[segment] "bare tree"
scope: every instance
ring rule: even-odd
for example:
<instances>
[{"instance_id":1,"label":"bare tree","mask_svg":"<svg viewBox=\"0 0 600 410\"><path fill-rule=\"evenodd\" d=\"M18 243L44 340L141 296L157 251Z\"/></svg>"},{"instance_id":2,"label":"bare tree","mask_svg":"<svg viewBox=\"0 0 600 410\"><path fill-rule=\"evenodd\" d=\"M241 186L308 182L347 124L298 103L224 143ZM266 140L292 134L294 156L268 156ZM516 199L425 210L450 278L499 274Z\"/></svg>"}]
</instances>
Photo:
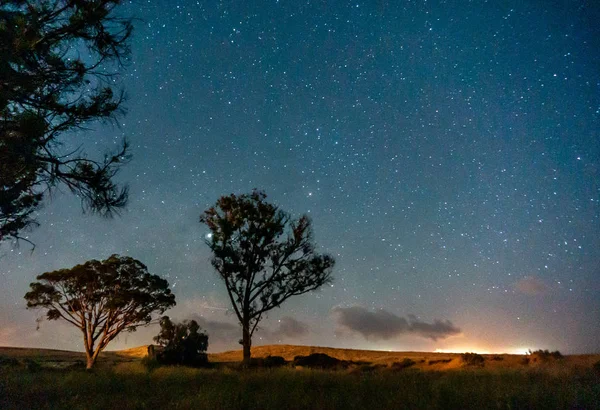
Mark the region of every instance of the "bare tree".
<instances>
[{"instance_id":1,"label":"bare tree","mask_svg":"<svg viewBox=\"0 0 600 410\"><path fill-rule=\"evenodd\" d=\"M216 204L201 215L200 221L209 227L211 234L207 242L213 253L212 264L224 281L231 303L242 328L243 361L249 361L251 354L251 338L260 321L269 310L279 306L290 297L303 294L316 289L331 281L331 274L335 261L330 255L317 253L313 239L310 219L305 215L295 220L276 206L265 201L266 196L263 192L255 191L250 194L222 196Z\"/></svg>"},{"instance_id":2,"label":"bare tree","mask_svg":"<svg viewBox=\"0 0 600 410\"><path fill-rule=\"evenodd\" d=\"M150 323L153 313L162 314L167 309L175 305L175 298L170 289L168 282L158 276L148 273L147 267L139 261L127 256L114 255L103 261L92 260L72 268L43 273L37 277L38 282L30 283L31 291L25 295L28 308L42 308L47 310L46 316L48 320L62 319L80 329L82 333L87 360L87 369L92 368L100 352L122 331L134 331L137 327Z\"/></svg>"}]
</instances>

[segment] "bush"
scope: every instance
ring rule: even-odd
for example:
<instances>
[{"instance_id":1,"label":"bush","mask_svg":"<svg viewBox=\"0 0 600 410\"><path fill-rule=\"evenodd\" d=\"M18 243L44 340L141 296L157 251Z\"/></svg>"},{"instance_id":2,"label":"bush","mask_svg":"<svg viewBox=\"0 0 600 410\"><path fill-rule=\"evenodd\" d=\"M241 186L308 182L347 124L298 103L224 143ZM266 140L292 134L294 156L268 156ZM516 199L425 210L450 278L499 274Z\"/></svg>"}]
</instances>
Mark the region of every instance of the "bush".
<instances>
[{"instance_id":1,"label":"bush","mask_svg":"<svg viewBox=\"0 0 600 410\"><path fill-rule=\"evenodd\" d=\"M383 364L379 364L373 365L364 363L362 364L358 364L357 367L351 370L351 373L369 373L377 371L383 368L386 368L387 366Z\"/></svg>"},{"instance_id":2,"label":"bush","mask_svg":"<svg viewBox=\"0 0 600 410\"><path fill-rule=\"evenodd\" d=\"M544 362L561 359L563 358L563 355L557 350L552 352L548 350L542 350L540 349L532 352L530 349L529 353L533 361L535 362L539 361Z\"/></svg>"},{"instance_id":3,"label":"bush","mask_svg":"<svg viewBox=\"0 0 600 410\"><path fill-rule=\"evenodd\" d=\"M286 362L284 358L280 356L272 356L268 356L263 358L251 358L246 367L255 368L272 368L285 366L287 362Z\"/></svg>"},{"instance_id":4,"label":"bush","mask_svg":"<svg viewBox=\"0 0 600 410\"><path fill-rule=\"evenodd\" d=\"M483 366L485 361L485 359L482 355L475 353L465 353L461 354L461 359L464 364L468 366Z\"/></svg>"},{"instance_id":5,"label":"bush","mask_svg":"<svg viewBox=\"0 0 600 410\"><path fill-rule=\"evenodd\" d=\"M594 363L592 367L595 372L599 374L600 374L600 360L595 363Z\"/></svg>"},{"instance_id":6,"label":"bush","mask_svg":"<svg viewBox=\"0 0 600 410\"><path fill-rule=\"evenodd\" d=\"M0 356L0 367L12 367L19 366L20 364L18 360L12 357Z\"/></svg>"},{"instance_id":7,"label":"bush","mask_svg":"<svg viewBox=\"0 0 600 410\"><path fill-rule=\"evenodd\" d=\"M274 367L281 367L286 365L286 361L283 357L279 356L270 356L270 355L265 358L264 359L264 366L269 368Z\"/></svg>"},{"instance_id":8,"label":"bush","mask_svg":"<svg viewBox=\"0 0 600 410\"><path fill-rule=\"evenodd\" d=\"M208 335L203 332L199 333L200 327L194 320L177 323L172 322L169 317L166 316L161 319L160 323L161 329L159 333L154 339L162 348L156 355L156 360L161 364L170 364L183 365L195 367L203 367L208 365L208 359L206 353L208 345Z\"/></svg>"},{"instance_id":9,"label":"bush","mask_svg":"<svg viewBox=\"0 0 600 410\"><path fill-rule=\"evenodd\" d=\"M494 361L502 361L505 359L501 356L499 355L496 355L492 356L491 360Z\"/></svg>"},{"instance_id":10,"label":"bush","mask_svg":"<svg viewBox=\"0 0 600 410\"><path fill-rule=\"evenodd\" d=\"M295 356L293 363L296 366L302 366L311 368L332 369L338 367L347 367L347 363L323 353L315 353L308 356Z\"/></svg>"},{"instance_id":11,"label":"bush","mask_svg":"<svg viewBox=\"0 0 600 410\"><path fill-rule=\"evenodd\" d=\"M408 368L413 366L417 363L416 362L408 358L404 358L401 362L396 362L392 363L391 368L393 369L400 370Z\"/></svg>"}]
</instances>

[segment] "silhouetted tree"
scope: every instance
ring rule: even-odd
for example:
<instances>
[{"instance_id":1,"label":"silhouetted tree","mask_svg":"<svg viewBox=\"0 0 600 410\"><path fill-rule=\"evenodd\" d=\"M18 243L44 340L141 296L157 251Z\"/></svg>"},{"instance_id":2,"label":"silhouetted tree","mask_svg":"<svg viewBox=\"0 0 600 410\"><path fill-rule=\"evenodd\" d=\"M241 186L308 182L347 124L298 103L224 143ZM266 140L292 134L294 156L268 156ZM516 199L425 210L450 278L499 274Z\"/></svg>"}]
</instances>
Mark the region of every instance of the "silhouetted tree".
<instances>
[{"instance_id":1,"label":"silhouetted tree","mask_svg":"<svg viewBox=\"0 0 600 410\"><path fill-rule=\"evenodd\" d=\"M81 199L83 208L108 217L126 204L128 195L127 187L118 185L113 179L121 165L129 159L128 146L126 142L114 153L106 154L102 160L94 160L87 157L80 148L70 149L61 136L82 129L97 120L112 120L120 111L124 93L114 91L114 76L129 52L128 40L132 31L131 20L116 17L114 10L123 0L1 0L0 5L0 242L8 238L23 239L19 232L36 224L34 214L50 190L59 185L65 186Z\"/></svg>"},{"instance_id":2,"label":"silhouetted tree","mask_svg":"<svg viewBox=\"0 0 600 410\"><path fill-rule=\"evenodd\" d=\"M46 316L48 320L62 319L82 330L88 370L93 366L100 352L123 330L133 331L139 326L147 324L151 321L153 312L161 314L167 309L175 305L175 299L166 280L149 273L146 266L139 261L127 256L114 255L103 261L92 260L72 268L43 273L37 277L38 282L30 283L31 291L25 295L28 308L41 308L47 310Z\"/></svg>"},{"instance_id":3,"label":"silhouetted tree","mask_svg":"<svg viewBox=\"0 0 600 410\"><path fill-rule=\"evenodd\" d=\"M166 364L177 364L198 367L207 365L208 361L206 351L208 347L208 335L203 332L199 332L200 328L197 322L193 320L180 323L173 323L168 316L162 317L160 323L161 329L158 335L154 337L154 341L164 348L156 355L158 362Z\"/></svg>"},{"instance_id":4,"label":"silhouetted tree","mask_svg":"<svg viewBox=\"0 0 600 410\"><path fill-rule=\"evenodd\" d=\"M243 361L249 362L251 355L251 338L264 314L270 310L281 305L289 297L306 293L330 282L332 269L335 261L330 255L317 253L313 242L311 224L306 214L295 220L276 206L265 201L266 196L263 192L255 191L251 194L222 196L216 204L201 215L200 221L209 227L211 234L207 242L213 253L212 264L224 281L231 303L242 328Z\"/></svg>"}]
</instances>

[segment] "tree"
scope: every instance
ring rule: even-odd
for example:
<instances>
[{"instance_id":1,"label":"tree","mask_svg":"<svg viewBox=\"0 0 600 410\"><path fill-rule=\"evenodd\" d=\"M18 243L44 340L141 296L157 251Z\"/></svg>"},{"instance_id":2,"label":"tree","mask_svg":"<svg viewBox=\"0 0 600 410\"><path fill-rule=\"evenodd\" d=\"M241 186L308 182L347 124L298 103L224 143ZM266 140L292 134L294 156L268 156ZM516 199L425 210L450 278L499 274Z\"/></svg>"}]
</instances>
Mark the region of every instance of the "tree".
<instances>
[{"instance_id":1,"label":"tree","mask_svg":"<svg viewBox=\"0 0 600 410\"><path fill-rule=\"evenodd\" d=\"M161 318L160 325L161 329L158 335L154 337L154 341L163 348L157 355L157 359L160 363L185 365L197 367L208 365L208 359L206 353L208 346L208 335L203 332L199 332L200 328L197 322L193 320L180 323L173 323L168 316Z\"/></svg>"},{"instance_id":2,"label":"tree","mask_svg":"<svg viewBox=\"0 0 600 410\"><path fill-rule=\"evenodd\" d=\"M158 276L149 273L146 266L139 261L127 256L114 255L103 261L92 260L68 269L62 269L41 274L37 278L38 282L30 283L31 291L25 295L28 308L39 308L47 310L46 316L48 320L62 319L80 329L82 333L87 360L87 369L92 368L100 352L122 331L134 331L137 327L150 323L154 312L161 314L167 309L175 305L175 298L170 289L167 281Z\"/></svg>"},{"instance_id":3,"label":"tree","mask_svg":"<svg viewBox=\"0 0 600 410\"><path fill-rule=\"evenodd\" d=\"M76 142L62 138L99 120L114 120L122 110L123 92L115 92L113 85L117 70L129 53L128 41L132 31L131 20L115 17L115 9L123 0L1 0L0 5L0 242L6 239L25 239L19 233L36 225L34 213L42 204L44 198L55 187L64 186L81 199L83 208L109 217L127 204L128 188L113 181L120 167L130 159L127 141L115 152L106 154L102 160L94 160L87 157L81 148L68 148Z\"/></svg>"},{"instance_id":4,"label":"tree","mask_svg":"<svg viewBox=\"0 0 600 410\"><path fill-rule=\"evenodd\" d=\"M254 190L251 194L222 196L215 205L206 211L200 216L200 222L206 224L211 232L207 243L213 254L211 263L224 282L233 308L242 328L243 361L249 362L251 355L251 338L263 316L270 310L281 305L288 298L314 290L331 281L331 274L335 261L330 255L317 253L313 239L310 219L305 215L295 220L276 206L265 201L266 195L262 192Z\"/></svg>"}]
</instances>

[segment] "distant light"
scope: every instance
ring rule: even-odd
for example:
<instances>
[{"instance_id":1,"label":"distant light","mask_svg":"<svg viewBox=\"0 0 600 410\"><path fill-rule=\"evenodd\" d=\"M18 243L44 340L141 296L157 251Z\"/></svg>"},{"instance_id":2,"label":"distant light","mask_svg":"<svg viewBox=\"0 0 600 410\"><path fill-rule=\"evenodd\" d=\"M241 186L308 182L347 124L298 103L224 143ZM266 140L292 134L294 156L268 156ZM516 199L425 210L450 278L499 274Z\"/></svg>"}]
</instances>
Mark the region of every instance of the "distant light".
<instances>
[{"instance_id":1,"label":"distant light","mask_svg":"<svg viewBox=\"0 0 600 410\"><path fill-rule=\"evenodd\" d=\"M434 353L468 353L487 354L491 354L491 352L489 351L476 349L466 348L460 348L440 349L435 349Z\"/></svg>"},{"instance_id":2,"label":"distant light","mask_svg":"<svg viewBox=\"0 0 600 410\"><path fill-rule=\"evenodd\" d=\"M213 235L212 233L209 233L205 235L206 239L212 239Z\"/></svg>"}]
</instances>

